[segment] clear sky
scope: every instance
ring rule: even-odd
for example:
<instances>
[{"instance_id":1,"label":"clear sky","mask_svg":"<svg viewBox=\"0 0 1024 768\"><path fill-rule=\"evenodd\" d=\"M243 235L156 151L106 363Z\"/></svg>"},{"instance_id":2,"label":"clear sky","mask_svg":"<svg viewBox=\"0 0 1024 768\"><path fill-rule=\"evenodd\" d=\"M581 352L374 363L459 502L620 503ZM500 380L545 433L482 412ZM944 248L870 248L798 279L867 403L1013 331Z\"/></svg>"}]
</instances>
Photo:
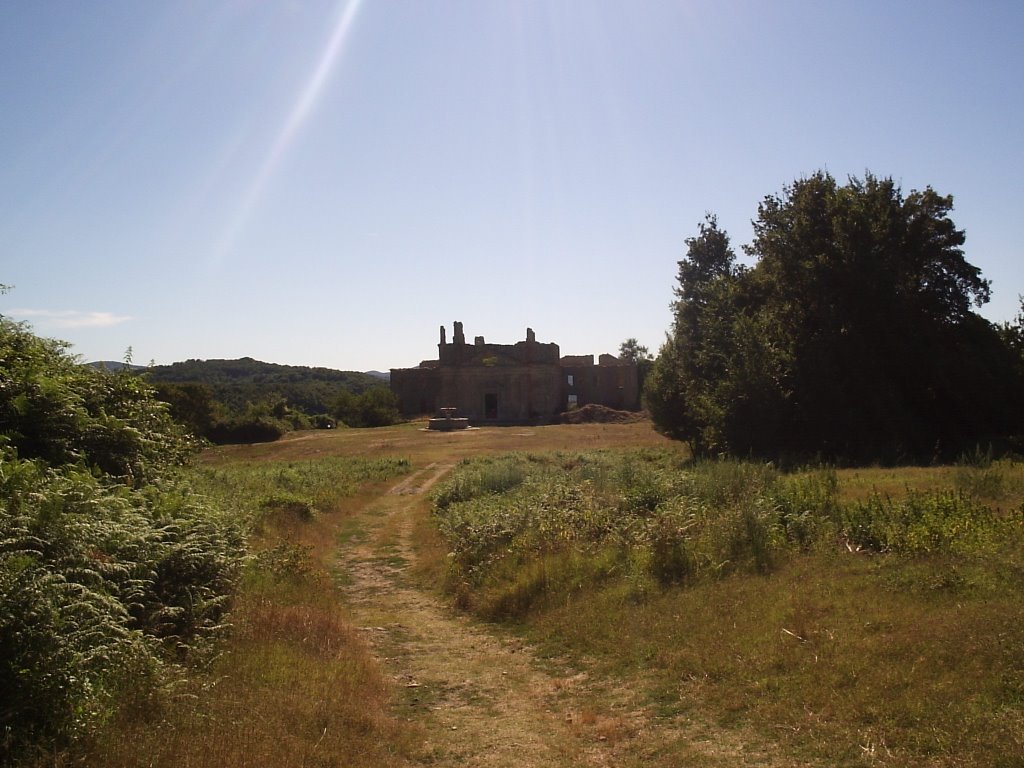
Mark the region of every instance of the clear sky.
<instances>
[{"instance_id":1,"label":"clear sky","mask_svg":"<svg viewBox=\"0 0 1024 768\"><path fill-rule=\"evenodd\" d=\"M720 0L158 0L0 0L0 282L16 288L0 299L0 314L29 321L39 334L68 340L84 359L121 359L131 345L136 363L249 356L270 362L361 370L411 366L436 354L439 325L463 320L467 337L512 344L534 327L539 341L560 343L562 354L612 353L629 336L656 350L668 328L676 264L706 211L717 213L737 249L748 241L759 200L822 168L841 180L868 171L900 181L905 193L928 186L955 197L954 222L967 232L966 256L993 282L993 300L981 313L995 322L1012 319L1024 286L1024 2L890 0L731 2Z\"/></svg>"}]
</instances>

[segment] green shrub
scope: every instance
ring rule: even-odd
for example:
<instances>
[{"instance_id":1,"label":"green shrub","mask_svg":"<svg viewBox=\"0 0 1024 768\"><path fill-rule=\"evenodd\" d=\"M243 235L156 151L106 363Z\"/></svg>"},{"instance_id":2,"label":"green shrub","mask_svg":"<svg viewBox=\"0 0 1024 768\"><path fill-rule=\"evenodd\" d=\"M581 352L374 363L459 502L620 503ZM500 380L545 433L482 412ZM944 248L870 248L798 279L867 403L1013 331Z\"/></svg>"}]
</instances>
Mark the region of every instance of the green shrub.
<instances>
[{"instance_id":1,"label":"green shrub","mask_svg":"<svg viewBox=\"0 0 1024 768\"><path fill-rule=\"evenodd\" d=\"M699 462L683 466L670 454L592 452L583 454L513 455L464 461L434 493L435 519L450 549L451 578L463 590L484 590L489 605L506 600L506 613L536 602L535 592L562 588L563 580L551 578L552 567L576 559L617 553L617 572L643 586L684 584L739 573L768 574L790 555L802 552L855 549L907 556L942 553L973 554L994 546L1012 523L963 492L911 493L899 501L876 495L863 502L840 503L836 471L827 469L781 474L770 465L729 461Z\"/></svg>"},{"instance_id":2,"label":"green shrub","mask_svg":"<svg viewBox=\"0 0 1024 768\"><path fill-rule=\"evenodd\" d=\"M552 454L544 457L515 455L464 461L434 493L437 525L452 549L450 560L454 583L480 586L493 581L514 562L530 571L529 559L601 552L618 552L622 573L632 572L639 564L657 584L667 585L738 570L766 571L772 567L786 538L778 507L771 496L778 474L770 467L729 462L698 463L682 470L673 454L644 452L613 453L596 452L583 454ZM523 587L520 576L506 576Z\"/></svg>"},{"instance_id":3,"label":"green shrub","mask_svg":"<svg viewBox=\"0 0 1024 768\"><path fill-rule=\"evenodd\" d=\"M0 437L24 459L39 459L52 466L83 464L96 472L139 487L172 467L184 463L195 447L171 418L165 404L156 400L152 388L143 380L125 371L110 373L79 365L64 342L36 337L27 327L0 316L0 425Z\"/></svg>"},{"instance_id":4,"label":"green shrub","mask_svg":"<svg viewBox=\"0 0 1024 768\"><path fill-rule=\"evenodd\" d=\"M774 566L777 554L781 549L777 517L774 508L760 500L754 503L743 504L731 519L732 527L728 550L731 562L737 566L739 570L750 570L766 574Z\"/></svg>"},{"instance_id":5,"label":"green shrub","mask_svg":"<svg viewBox=\"0 0 1024 768\"><path fill-rule=\"evenodd\" d=\"M175 473L195 448L143 380L124 372L110 374L79 365L63 343L35 337L25 326L0 317L0 542L0 764L42 748L58 750L95 727L115 709L118 694L129 687L145 690L169 659L196 653L221 628L228 598L245 554L243 528L190 489Z\"/></svg>"},{"instance_id":6,"label":"green shrub","mask_svg":"<svg viewBox=\"0 0 1024 768\"><path fill-rule=\"evenodd\" d=\"M242 531L217 514L185 486L171 484L139 490L105 485L89 472L48 469L36 463L18 460L8 453L0 463L0 658L0 738L7 754L15 754L37 743L64 744L88 731L109 711L116 693L142 673L160 666L163 646L176 655L197 647L221 627L226 604L245 551Z\"/></svg>"},{"instance_id":7,"label":"green shrub","mask_svg":"<svg viewBox=\"0 0 1024 768\"><path fill-rule=\"evenodd\" d=\"M946 553L974 553L991 544L998 533L1006 529L1007 521L973 498L961 492L939 491L926 493L909 491L905 498L895 500L874 493L868 500L844 506L841 517L841 532L853 546L872 551L912 555Z\"/></svg>"},{"instance_id":8,"label":"green shrub","mask_svg":"<svg viewBox=\"0 0 1024 768\"><path fill-rule=\"evenodd\" d=\"M116 695L128 685L140 684L151 671L154 659L152 648L138 631L129 630L130 619L124 605L97 586L87 586L49 568L31 551L12 549L0 555L0 704L0 757L4 763L37 745L59 745L87 732L104 717Z\"/></svg>"},{"instance_id":9,"label":"green shrub","mask_svg":"<svg viewBox=\"0 0 1024 768\"><path fill-rule=\"evenodd\" d=\"M328 414L314 414L310 419L311 427L317 429L332 429L337 426L336 421L333 417Z\"/></svg>"},{"instance_id":10,"label":"green shrub","mask_svg":"<svg viewBox=\"0 0 1024 768\"><path fill-rule=\"evenodd\" d=\"M627 455L622 461L613 479L621 491L623 510L635 514L652 513L671 496L672 492L668 478L662 468L647 461L640 460L632 455Z\"/></svg>"},{"instance_id":11,"label":"green shrub","mask_svg":"<svg viewBox=\"0 0 1024 768\"><path fill-rule=\"evenodd\" d=\"M207 435L210 441L216 444L242 444L266 442L272 442L280 438L290 430L291 426L278 419L266 415L252 418L241 417L235 420L220 422L211 427Z\"/></svg>"}]
</instances>

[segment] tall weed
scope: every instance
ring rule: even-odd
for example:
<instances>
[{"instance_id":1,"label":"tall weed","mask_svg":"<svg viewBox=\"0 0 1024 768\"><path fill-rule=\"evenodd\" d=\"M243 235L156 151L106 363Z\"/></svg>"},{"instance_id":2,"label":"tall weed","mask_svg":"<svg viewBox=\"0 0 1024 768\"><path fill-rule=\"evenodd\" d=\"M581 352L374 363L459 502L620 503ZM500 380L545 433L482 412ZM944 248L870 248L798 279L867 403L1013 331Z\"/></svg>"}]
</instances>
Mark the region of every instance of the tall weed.
<instances>
[{"instance_id":1,"label":"tall weed","mask_svg":"<svg viewBox=\"0 0 1024 768\"><path fill-rule=\"evenodd\" d=\"M815 548L833 546L835 542L835 523L839 507L839 489L838 478L834 470L825 469L779 476L773 484L769 495L777 511L780 525L788 541L802 551L808 551Z\"/></svg>"},{"instance_id":2,"label":"tall weed","mask_svg":"<svg viewBox=\"0 0 1024 768\"><path fill-rule=\"evenodd\" d=\"M514 454L495 458L486 458L473 461L464 460L453 474L452 478L440 486L433 496L434 503L438 508L443 509L454 503L465 502L487 495L503 493L514 488L523 482L526 476L526 464L528 460L525 456Z\"/></svg>"},{"instance_id":3,"label":"tall weed","mask_svg":"<svg viewBox=\"0 0 1024 768\"><path fill-rule=\"evenodd\" d=\"M649 547L649 557L643 566L662 586L684 582L699 573L698 557L692 542L694 535L700 524L699 517L687 508L678 508L666 510L648 521L644 535Z\"/></svg>"},{"instance_id":4,"label":"tall weed","mask_svg":"<svg viewBox=\"0 0 1024 768\"><path fill-rule=\"evenodd\" d=\"M778 471L770 464L744 462L728 459L696 462L690 470L678 475L678 492L699 499L703 502L716 507L722 507L740 500L757 496L769 489L778 476Z\"/></svg>"}]
</instances>

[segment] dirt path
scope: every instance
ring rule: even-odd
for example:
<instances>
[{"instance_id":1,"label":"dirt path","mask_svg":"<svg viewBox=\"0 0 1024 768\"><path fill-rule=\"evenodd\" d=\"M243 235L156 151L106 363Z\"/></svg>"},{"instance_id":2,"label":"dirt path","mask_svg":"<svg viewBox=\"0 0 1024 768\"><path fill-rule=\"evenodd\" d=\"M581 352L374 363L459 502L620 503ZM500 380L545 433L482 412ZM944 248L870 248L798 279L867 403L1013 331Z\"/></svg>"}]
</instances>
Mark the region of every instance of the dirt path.
<instances>
[{"instance_id":1,"label":"dirt path","mask_svg":"<svg viewBox=\"0 0 1024 768\"><path fill-rule=\"evenodd\" d=\"M434 766L618 766L647 764L666 742L685 738L692 746L696 765L775 765L777 760L697 723L658 722L638 704L630 687L593 679L556 662L539 659L523 642L456 612L412 584L404 574L415 556L411 541L415 511L426 491L454 465L440 462L417 471L363 510L357 531L340 550L340 565L348 583L342 588L355 620L399 689L399 714L420 723L427 734L420 759Z\"/></svg>"},{"instance_id":2,"label":"dirt path","mask_svg":"<svg viewBox=\"0 0 1024 768\"><path fill-rule=\"evenodd\" d=\"M428 733L422 759L438 766L599 766L616 764L610 760L625 726L576 709L574 692L586 683L585 676L543 666L520 640L496 635L409 584L403 574L414 556L411 539L414 506L451 465L432 465L408 477L364 512L362 529L341 551L342 566L350 581L344 590L353 614L404 695L400 705L408 716L422 723Z\"/></svg>"}]
</instances>

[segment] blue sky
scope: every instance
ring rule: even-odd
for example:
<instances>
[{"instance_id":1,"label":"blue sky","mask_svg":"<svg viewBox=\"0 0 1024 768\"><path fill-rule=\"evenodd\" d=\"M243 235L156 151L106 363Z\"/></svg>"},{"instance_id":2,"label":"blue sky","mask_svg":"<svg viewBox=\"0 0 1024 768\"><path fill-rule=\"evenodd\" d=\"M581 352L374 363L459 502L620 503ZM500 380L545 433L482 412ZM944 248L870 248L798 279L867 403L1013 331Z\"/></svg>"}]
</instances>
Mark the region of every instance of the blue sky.
<instances>
[{"instance_id":1,"label":"blue sky","mask_svg":"<svg viewBox=\"0 0 1024 768\"><path fill-rule=\"evenodd\" d=\"M669 326L676 264L706 211L715 212L738 248L748 240L759 200L822 168L840 180L869 171L898 180L906 192L928 186L955 197L954 222L967 232L966 256L993 282L993 300L980 311L994 322L1012 319L1024 286L1020 216L1024 194L1024 3L1014 2L802 2L478 0L47 1L0 0L0 282L16 287L0 299L0 313L30 322L39 334L66 339L84 359L121 359L130 345L136 363L249 356L271 362L361 370L411 366L435 354L439 325L463 320L467 336L512 344L534 327L539 341L559 343L563 354L611 353L629 336L656 350Z\"/></svg>"}]
</instances>

